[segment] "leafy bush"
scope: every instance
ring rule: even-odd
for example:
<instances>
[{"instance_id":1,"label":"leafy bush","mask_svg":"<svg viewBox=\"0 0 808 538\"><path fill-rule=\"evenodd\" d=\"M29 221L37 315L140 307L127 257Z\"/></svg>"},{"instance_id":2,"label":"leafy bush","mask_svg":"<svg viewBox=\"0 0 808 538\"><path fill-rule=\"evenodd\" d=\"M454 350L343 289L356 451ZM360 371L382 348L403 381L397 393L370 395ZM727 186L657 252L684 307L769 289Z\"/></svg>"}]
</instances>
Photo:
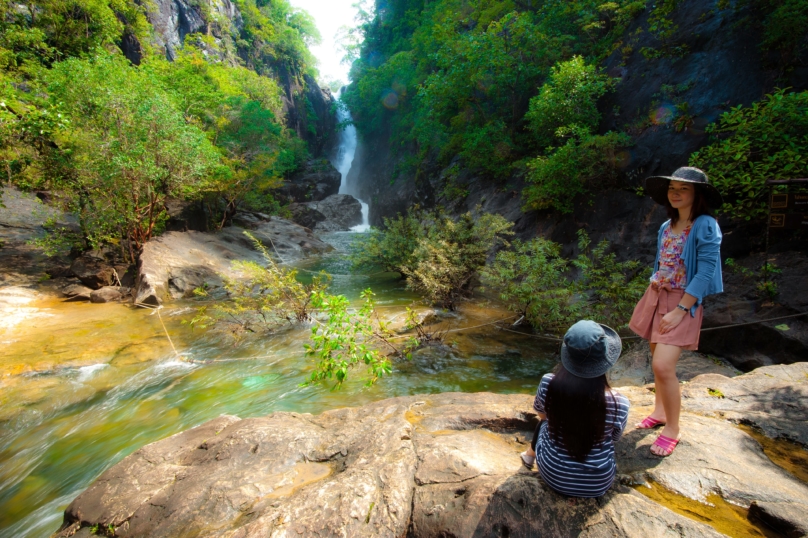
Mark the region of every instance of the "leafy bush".
<instances>
[{"instance_id":1,"label":"leafy bush","mask_svg":"<svg viewBox=\"0 0 808 538\"><path fill-rule=\"evenodd\" d=\"M638 261L617 262L615 253L607 253L610 244L604 239L593 250L588 235L582 230L578 231L580 254L572 261L560 256L560 245L542 238L535 238L525 243L515 242L513 249L499 252L493 264L480 272L484 286L498 291L500 299L513 311L523 316L535 329L561 335L572 323L582 318L591 319L617 329L624 328L649 282ZM571 280L571 268L578 268L578 279Z\"/></svg>"},{"instance_id":2,"label":"leafy bush","mask_svg":"<svg viewBox=\"0 0 808 538\"><path fill-rule=\"evenodd\" d=\"M600 120L600 115L597 109L597 99L615 87L613 80L604 74L600 74L594 65L587 65L579 55L567 61L561 62L551 69L550 77L541 88L539 94L531 99L528 111L525 116L528 126L536 137L539 147L543 148L553 143L559 135L559 129L594 131Z\"/></svg>"},{"instance_id":3,"label":"leafy bush","mask_svg":"<svg viewBox=\"0 0 808 538\"><path fill-rule=\"evenodd\" d=\"M635 307L648 285L650 273L640 261L632 260L618 262L615 251L607 254L609 247L608 241L602 240L591 250L591 242L585 231L579 229L578 236L581 254L571 263L580 270L580 275L575 284L575 288L583 297L584 304L583 311L586 317L617 329L626 327Z\"/></svg>"},{"instance_id":4,"label":"leafy bush","mask_svg":"<svg viewBox=\"0 0 808 538\"><path fill-rule=\"evenodd\" d=\"M481 269L481 281L486 288L497 290L500 298L512 311L525 318L536 329L542 332L560 333L578 317L578 310L567 274L569 269L569 261L560 256L561 247L557 243L541 238L534 238L527 242L515 241L512 249L500 251L492 264Z\"/></svg>"},{"instance_id":5,"label":"leafy bush","mask_svg":"<svg viewBox=\"0 0 808 538\"><path fill-rule=\"evenodd\" d=\"M389 359L378 350L379 341L389 343L388 334L372 321L375 310L371 292L368 288L362 294L363 303L359 309L353 309L345 296L333 296L320 292L312 293L312 305L325 314L326 321L312 326L311 343L304 345L307 355L314 357L317 364L307 383L311 384L327 380L335 379L334 389L340 388L347 378L349 369L364 363L367 367L368 378L366 384L371 385L379 378L391 373L392 369Z\"/></svg>"},{"instance_id":6,"label":"leafy bush","mask_svg":"<svg viewBox=\"0 0 808 538\"><path fill-rule=\"evenodd\" d=\"M485 263L488 255L498 243L508 244L503 237L512 234L512 224L499 215L468 213L453 218L440 209L427 211L416 208L408 214L394 219L385 219L385 230L374 229L362 240L357 242L352 257L355 266L359 268L378 267L401 273L407 280L408 287L423 295L431 303L454 309L458 300L470 287L473 276Z\"/></svg>"},{"instance_id":7,"label":"leafy bush","mask_svg":"<svg viewBox=\"0 0 808 538\"><path fill-rule=\"evenodd\" d=\"M787 179L808 176L808 91L790 92L779 90L749 107L738 106L723 114L716 123L709 126L707 130L712 136L710 144L691 155L690 164L705 170L712 182L724 195L724 204L721 210L732 217L753 220L763 219L767 213L768 179Z\"/></svg>"},{"instance_id":8,"label":"leafy bush","mask_svg":"<svg viewBox=\"0 0 808 538\"><path fill-rule=\"evenodd\" d=\"M617 176L619 162L617 155L619 149L632 144L628 134L611 132L604 135L592 135L585 131L571 134L566 144L553 150L546 156L540 156L528 161L528 184L522 192L528 209L554 208L564 213L572 212L574 198L578 195L587 192L593 185L594 180L600 179L604 184Z\"/></svg>"}]
</instances>

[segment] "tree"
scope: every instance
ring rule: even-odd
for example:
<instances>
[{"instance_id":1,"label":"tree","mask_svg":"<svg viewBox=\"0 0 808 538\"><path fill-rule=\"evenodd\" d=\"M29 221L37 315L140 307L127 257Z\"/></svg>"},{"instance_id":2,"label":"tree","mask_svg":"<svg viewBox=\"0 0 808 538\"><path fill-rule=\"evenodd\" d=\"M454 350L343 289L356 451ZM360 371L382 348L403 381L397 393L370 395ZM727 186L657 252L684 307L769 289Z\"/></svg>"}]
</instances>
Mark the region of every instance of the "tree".
<instances>
[{"instance_id":1,"label":"tree","mask_svg":"<svg viewBox=\"0 0 808 538\"><path fill-rule=\"evenodd\" d=\"M211 176L221 172L219 155L200 129L186 123L163 89L142 71L134 68L121 56L100 52L94 57L86 60L72 59L56 64L49 77L49 89L54 102L63 103L73 122L61 145L72 153L75 176L65 183L54 177L50 187L63 192L77 207L92 244L128 240L130 259L159 228L166 217L165 202L168 196L191 197L200 193ZM76 203L77 193L84 193L84 207Z\"/></svg>"}]
</instances>

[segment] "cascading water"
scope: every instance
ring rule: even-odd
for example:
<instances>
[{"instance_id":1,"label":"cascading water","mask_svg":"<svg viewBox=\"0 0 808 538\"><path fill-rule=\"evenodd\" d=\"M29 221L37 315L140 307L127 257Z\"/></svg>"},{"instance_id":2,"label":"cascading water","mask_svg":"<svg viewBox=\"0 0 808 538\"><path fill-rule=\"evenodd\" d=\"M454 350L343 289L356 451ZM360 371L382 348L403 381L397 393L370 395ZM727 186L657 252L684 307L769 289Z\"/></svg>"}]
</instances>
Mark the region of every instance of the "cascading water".
<instances>
[{"instance_id":1,"label":"cascading water","mask_svg":"<svg viewBox=\"0 0 808 538\"><path fill-rule=\"evenodd\" d=\"M360 201L362 209L362 223L351 228L351 231L358 232L366 232L369 228L369 207L367 203L360 199L356 191L355 186L349 186L347 180L349 172L352 166L357 145L357 137L355 127L350 123L346 128L341 131L339 137L339 144L337 152L336 166L341 175L341 181L339 189L339 194L348 194ZM347 109L342 107L338 108L337 116L339 123L352 121L351 115ZM337 95L337 99L340 99L342 92L341 88Z\"/></svg>"}]
</instances>

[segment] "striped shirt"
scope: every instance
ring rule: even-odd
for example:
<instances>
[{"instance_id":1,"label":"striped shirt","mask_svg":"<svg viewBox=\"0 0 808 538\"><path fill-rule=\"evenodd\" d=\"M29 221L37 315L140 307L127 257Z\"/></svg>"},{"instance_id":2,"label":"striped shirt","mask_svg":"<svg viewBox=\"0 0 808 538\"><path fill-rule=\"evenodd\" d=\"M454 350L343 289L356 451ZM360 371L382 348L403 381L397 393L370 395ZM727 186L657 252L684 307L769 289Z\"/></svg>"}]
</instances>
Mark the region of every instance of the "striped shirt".
<instances>
[{"instance_id":1,"label":"striped shirt","mask_svg":"<svg viewBox=\"0 0 808 538\"><path fill-rule=\"evenodd\" d=\"M554 442L551 438L547 421L542 422L537 444L535 448L537 464L542 477L550 487L562 494L575 497L598 497L606 493L611 486L616 473L615 454L615 444L620 438L626 428L629 408L629 403L626 397L613 390L607 393L606 402L606 423L604 440L596 444L583 462L578 462L571 457L563 446ZM544 414L547 391L554 374L545 374L542 379L535 398L533 406L536 411Z\"/></svg>"}]
</instances>

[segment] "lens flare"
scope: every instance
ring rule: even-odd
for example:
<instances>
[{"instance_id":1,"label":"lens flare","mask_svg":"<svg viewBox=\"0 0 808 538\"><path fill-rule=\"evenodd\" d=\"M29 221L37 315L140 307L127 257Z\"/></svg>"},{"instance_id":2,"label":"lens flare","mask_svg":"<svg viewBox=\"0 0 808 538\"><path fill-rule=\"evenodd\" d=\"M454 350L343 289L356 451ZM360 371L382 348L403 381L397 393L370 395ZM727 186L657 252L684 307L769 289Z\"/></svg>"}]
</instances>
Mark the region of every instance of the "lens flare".
<instances>
[{"instance_id":1,"label":"lens flare","mask_svg":"<svg viewBox=\"0 0 808 538\"><path fill-rule=\"evenodd\" d=\"M384 107L388 109L397 109L399 100L397 93L392 90L387 90L383 95L381 101Z\"/></svg>"},{"instance_id":2,"label":"lens flare","mask_svg":"<svg viewBox=\"0 0 808 538\"><path fill-rule=\"evenodd\" d=\"M631 152L627 150L623 150L615 154L614 163L617 167L621 168L625 168L629 166L633 160L633 156Z\"/></svg>"},{"instance_id":3,"label":"lens flare","mask_svg":"<svg viewBox=\"0 0 808 538\"><path fill-rule=\"evenodd\" d=\"M653 111L651 112L650 119L651 123L655 125L661 125L670 123L673 119L675 114L675 107L670 104L663 104Z\"/></svg>"}]
</instances>

